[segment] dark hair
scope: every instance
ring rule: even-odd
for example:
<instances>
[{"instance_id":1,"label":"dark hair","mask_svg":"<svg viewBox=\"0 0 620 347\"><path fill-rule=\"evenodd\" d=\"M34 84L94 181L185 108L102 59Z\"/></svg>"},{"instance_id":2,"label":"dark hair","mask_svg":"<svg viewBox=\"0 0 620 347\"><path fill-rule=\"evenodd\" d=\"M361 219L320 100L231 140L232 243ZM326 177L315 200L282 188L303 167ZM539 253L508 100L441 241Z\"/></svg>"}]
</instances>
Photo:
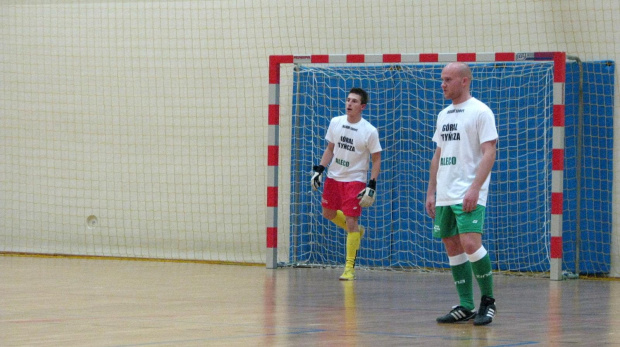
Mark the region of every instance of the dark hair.
<instances>
[{"instance_id":1,"label":"dark hair","mask_svg":"<svg viewBox=\"0 0 620 347\"><path fill-rule=\"evenodd\" d=\"M367 104L368 102L368 95L366 91L361 88L354 87L348 92L351 93L356 94L360 96L361 98L361 104Z\"/></svg>"}]
</instances>

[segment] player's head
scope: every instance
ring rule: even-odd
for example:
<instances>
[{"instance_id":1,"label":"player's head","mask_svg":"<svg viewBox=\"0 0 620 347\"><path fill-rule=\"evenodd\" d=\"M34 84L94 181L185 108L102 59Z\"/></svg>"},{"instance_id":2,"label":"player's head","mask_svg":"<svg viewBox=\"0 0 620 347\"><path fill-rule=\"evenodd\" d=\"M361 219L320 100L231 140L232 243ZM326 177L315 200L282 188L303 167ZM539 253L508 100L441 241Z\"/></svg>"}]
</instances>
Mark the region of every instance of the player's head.
<instances>
[{"instance_id":1,"label":"player's head","mask_svg":"<svg viewBox=\"0 0 620 347\"><path fill-rule=\"evenodd\" d=\"M470 96L469 88L472 78L472 73L470 68L466 63L460 62L454 62L446 65L443 69L441 75L442 82L441 86L444 93L444 98L451 100L455 103L459 103L467 100Z\"/></svg>"},{"instance_id":2,"label":"player's head","mask_svg":"<svg viewBox=\"0 0 620 347\"><path fill-rule=\"evenodd\" d=\"M355 120L360 117L362 112L365 108L367 104L368 99L368 95L363 89L359 88L352 88L349 92L346 101L346 111L348 116L351 120Z\"/></svg>"},{"instance_id":3,"label":"player's head","mask_svg":"<svg viewBox=\"0 0 620 347\"><path fill-rule=\"evenodd\" d=\"M361 88L353 87L349 92L349 94L355 94L360 96L360 100L362 105L366 105L368 102L368 95L366 91Z\"/></svg>"}]
</instances>

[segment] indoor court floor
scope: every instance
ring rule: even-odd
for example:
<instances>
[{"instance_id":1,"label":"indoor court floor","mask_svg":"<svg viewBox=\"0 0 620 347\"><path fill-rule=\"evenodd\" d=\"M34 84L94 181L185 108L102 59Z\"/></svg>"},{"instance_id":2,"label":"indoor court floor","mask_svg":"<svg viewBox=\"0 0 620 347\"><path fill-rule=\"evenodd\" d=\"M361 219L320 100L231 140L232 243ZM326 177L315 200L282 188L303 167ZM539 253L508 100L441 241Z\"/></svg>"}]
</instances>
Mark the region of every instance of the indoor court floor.
<instances>
[{"instance_id":1,"label":"indoor court floor","mask_svg":"<svg viewBox=\"0 0 620 347\"><path fill-rule=\"evenodd\" d=\"M457 301L450 273L430 273L359 270L357 281L343 282L337 279L343 269L297 268L267 269L263 266L217 265L197 263L15 256L0 256L0 346L344 346L620 346L620 281L577 279L557 282L544 278L495 275L495 294L498 312L493 323L487 326L473 326L471 322L448 325L437 325L435 318L448 312ZM476 302L480 294L475 286Z\"/></svg>"}]
</instances>

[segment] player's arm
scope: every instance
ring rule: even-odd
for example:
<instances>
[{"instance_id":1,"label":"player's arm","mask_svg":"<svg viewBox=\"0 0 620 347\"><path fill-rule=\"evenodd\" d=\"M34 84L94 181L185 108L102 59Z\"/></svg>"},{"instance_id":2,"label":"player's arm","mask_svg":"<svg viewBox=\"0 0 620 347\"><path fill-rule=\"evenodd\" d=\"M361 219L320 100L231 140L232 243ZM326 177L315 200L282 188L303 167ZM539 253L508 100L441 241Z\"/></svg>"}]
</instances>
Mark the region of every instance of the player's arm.
<instances>
[{"instance_id":1,"label":"player's arm","mask_svg":"<svg viewBox=\"0 0 620 347\"><path fill-rule=\"evenodd\" d=\"M331 142L328 142L328 144L324 152L319 165L326 167L331 163L334 153L335 144Z\"/></svg>"},{"instance_id":2,"label":"player's arm","mask_svg":"<svg viewBox=\"0 0 620 347\"><path fill-rule=\"evenodd\" d=\"M497 140L491 140L481 144L481 151L483 155L477 170L474 180L465 195L463 201L463 212L471 212L476 208L480 190L491 171L496 158L496 144Z\"/></svg>"},{"instance_id":3,"label":"player's arm","mask_svg":"<svg viewBox=\"0 0 620 347\"><path fill-rule=\"evenodd\" d=\"M437 147L433 157L431 161L429 173L429 179L427 191L426 203L425 205L427 213L431 218L435 218L436 195L437 183L437 174L439 165L439 161L441 154L441 148Z\"/></svg>"},{"instance_id":4,"label":"player's arm","mask_svg":"<svg viewBox=\"0 0 620 347\"><path fill-rule=\"evenodd\" d=\"M372 163L370 180L377 180L381 169L381 151L374 153L371 154L371 161Z\"/></svg>"},{"instance_id":5,"label":"player's arm","mask_svg":"<svg viewBox=\"0 0 620 347\"><path fill-rule=\"evenodd\" d=\"M370 179L368 183L366 188L359 192L357 197L360 201L359 202L360 207L370 207L374 202L376 198L376 181L378 177L380 171L381 163L381 151L371 154L372 167Z\"/></svg>"},{"instance_id":6,"label":"player's arm","mask_svg":"<svg viewBox=\"0 0 620 347\"><path fill-rule=\"evenodd\" d=\"M311 180L311 186L313 190L318 190L322 183L322 175L326 167L328 166L332 159L334 154L334 150L335 144L329 141L328 144L323 154L319 165L315 165L313 168L313 174Z\"/></svg>"}]
</instances>

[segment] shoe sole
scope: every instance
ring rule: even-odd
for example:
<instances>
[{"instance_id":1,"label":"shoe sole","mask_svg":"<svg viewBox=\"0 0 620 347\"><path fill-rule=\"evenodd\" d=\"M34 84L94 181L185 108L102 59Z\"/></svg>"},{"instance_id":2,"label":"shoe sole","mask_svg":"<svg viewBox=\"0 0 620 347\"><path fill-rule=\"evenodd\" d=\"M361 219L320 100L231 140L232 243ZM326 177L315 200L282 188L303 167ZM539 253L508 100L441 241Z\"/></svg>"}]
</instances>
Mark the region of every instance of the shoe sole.
<instances>
[{"instance_id":1,"label":"shoe sole","mask_svg":"<svg viewBox=\"0 0 620 347\"><path fill-rule=\"evenodd\" d=\"M472 313L471 315L460 319L458 319L453 316L449 314L443 317L440 317L436 319L436 322L440 324L455 324L460 323L467 322L471 320L476 318L476 313ZM440 321L439 318L449 317L456 320L453 321Z\"/></svg>"},{"instance_id":2,"label":"shoe sole","mask_svg":"<svg viewBox=\"0 0 620 347\"><path fill-rule=\"evenodd\" d=\"M487 321L479 322L478 323L475 319L473 323L475 326L480 326L487 325L491 323L492 323L493 319L494 318L491 318Z\"/></svg>"},{"instance_id":3,"label":"shoe sole","mask_svg":"<svg viewBox=\"0 0 620 347\"><path fill-rule=\"evenodd\" d=\"M453 324L464 323L472 320L476 316L474 316L469 318L453 321L454 322L449 322L437 321L437 323L442 324Z\"/></svg>"}]
</instances>

